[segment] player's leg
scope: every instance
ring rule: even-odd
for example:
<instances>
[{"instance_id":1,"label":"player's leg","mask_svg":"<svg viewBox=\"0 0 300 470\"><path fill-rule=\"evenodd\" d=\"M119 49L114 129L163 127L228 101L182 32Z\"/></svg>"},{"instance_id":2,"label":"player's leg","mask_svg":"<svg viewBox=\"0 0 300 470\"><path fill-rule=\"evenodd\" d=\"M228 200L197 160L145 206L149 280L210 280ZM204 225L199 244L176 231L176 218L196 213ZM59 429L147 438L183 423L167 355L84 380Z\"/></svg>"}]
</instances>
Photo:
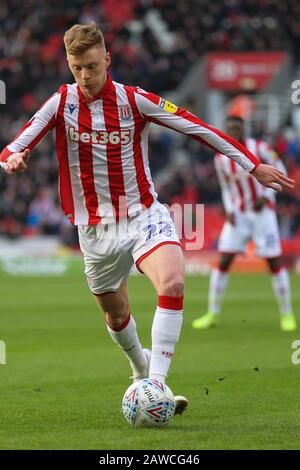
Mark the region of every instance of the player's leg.
<instances>
[{"instance_id":1,"label":"player's leg","mask_svg":"<svg viewBox=\"0 0 300 470\"><path fill-rule=\"evenodd\" d=\"M250 235L250 226L248 218L246 214L236 214L235 220L234 224L228 221L223 226L219 239L218 250L221 254L219 265L212 270L209 286L208 301L208 312L203 316L194 320L192 326L196 329L206 329L217 324L218 322L225 290L228 283L228 274L233 261L237 253L241 253L245 251L246 247L246 243Z\"/></svg>"},{"instance_id":2,"label":"player's leg","mask_svg":"<svg viewBox=\"0 0 300 470\"><path fill-rule=\"evenodd\" d=\"M266 259L271 272L273 289L279 305L280 314L280 325L282 330L287 331L293 331L296 327L296 322L292 311L291 300L290 282L287 270L281 265L281 245L278 224L276 214L272 209L266 207L255 215L254 234L254 240L256 247L256 252L259 257Z\"/></svg>"},{"instance_id":3,"label":"player's leg","mask_svg":"<svg viewBox=\"0 0 300 470\"><path fill-rule=\"evenodd\" d=\"M286 268L282 264L280 256L273 258L267 258L266 260L270 270L273 290L278 303L280 315L280 326L283 331L294 331L297 327L295 318L293 313L291 299L291 295L290 282L288 272Z\"/></svg>"},{"instance_id":4,"label":"player's leg","mask_svg":"<svg viewBox=\"0 0 300 470\"><path fill-rule=\"evenodd\" d=\"M209 293L209 301L208 310L214 315L218 315L221 310L221 306L224 295L225 290L227 286L228 280L228 274L237 253L221 253L219 264L216 268L213 269L210 280Z\"/></svg>"},{"instance_id":5,"label":"player's leg","mask_svg":"<svg viewBox=\"0 0 300 470\"><path fill-rule=\"evenodd\" d=\"M85 272L90 290L95 297L104 314L108 331L113 340L124 352L129 361L132 368L134 377L148 377L148 365L149 359L143 350L137 335L135 322L130 310L127 289L127 278L133 264L133 260L129 249L125 249L120 246L119 231L116 231L115 226L113 224L106 226L79 226L78 231L81 250L83 252L85 265Z\"/></svg>"},{"instance_id":6,"label":"player's leg","mask_svg":"<svg viewBox=\"0 0 300 470\"><path fill-rule=\"evenodd\" d=\"M142 347L137 334L136 325L135 321L130 311L126 279L117 290L116 292L109 292L101 294L94 294L98 305L103 310L108 332L112 339L123 351L130 363L133 373L133 378L136 380L147 377L148 373L150 358Z\"/></svg>"},{"instance_id":7,"label":"player's leg","mask_svg":"<svg viewBox=\"0 0 300 470\"><path fill-rule=\"evenodd\" d=\"M183 318L184 263L182 251L176 229L167 209L159 203L155 203L152 207L144 212L132 223L137 235L132 252L137 268L149 278L156 290L158 297L157 305L152 326L152 349L149 377L164 382L167 376L174 352L175 346L179 339ZM184 396L175 396L176 406L175 413L180 414L185 410L189 402Z\"/></svg>"},{"instance_id":8,"label":"player's leg","mask_svg":"<svg viewBox=\"0 0 300 470\"><path fill-rule=\"evenodd\" d=\"M183 320L184 267L184 260L181 247L175 244L164 244L153 251L138 264L140 270L149 278L156 290L158 297L158 301L153 321L151 334L152 340L152 347L150 369L149 377L165 383L174 353L175 347L179 339ZM187 408L188 404L187 398L181 395L176 395L175 398L176 405L175 414L181 414Z\"/></svg>"},{"instance_id":9,"label":"player's leg","mask_svg":"<svg viewBox=\"0 0 300 470\"><path fill-rule=\"evenodd\" d=\"M173 244L164 244L166 245L160 246L142 260L139 264L139 269L149 278L157 292L158 297L158 301L153 321L152 330L152 350L150 368L150 377L160 381L165 382L174 352L175 346L179 339L183 318L184 265L184 261L182 251L180 246Z\"/></svg>"},{"instance_id":10,"label":"player's leg","mask_svg":"<svg viewBox=\"0 0 300 470\"><path fill-rule=\"evenodd\" d=\"M218 266L212 269L209 283L208 304L208 310L206 314L201 317L194 320L192 324L193 328L202 330L203 329L207 329L217 325L225 290L228 283L228 276L230 268L237 253L221 253L220 260Z\"/></svg>"}]
</instances>

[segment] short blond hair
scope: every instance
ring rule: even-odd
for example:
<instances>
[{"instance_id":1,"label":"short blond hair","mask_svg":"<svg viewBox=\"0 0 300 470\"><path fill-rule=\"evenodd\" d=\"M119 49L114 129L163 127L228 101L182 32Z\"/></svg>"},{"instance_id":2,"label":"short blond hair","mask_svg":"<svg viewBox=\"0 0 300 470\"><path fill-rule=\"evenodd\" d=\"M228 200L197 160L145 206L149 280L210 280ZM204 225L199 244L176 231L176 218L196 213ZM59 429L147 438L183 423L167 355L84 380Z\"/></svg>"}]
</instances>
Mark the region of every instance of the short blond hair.
<instances>
[{"instance_id":1,"label":"short blond hair","mask_svg":"<svg viewBox=\"0 0 300 470\"><path fill-rule=\"evenodd\" d=\"M105 44L104 37L102 31L98 27L95 22L91 22L84 25L76 24L66 31L63 38L67 54L72 55L80 55L84 53L92 47L97 46L103 47L105 50Z\"/></svg>"}]
</instances>

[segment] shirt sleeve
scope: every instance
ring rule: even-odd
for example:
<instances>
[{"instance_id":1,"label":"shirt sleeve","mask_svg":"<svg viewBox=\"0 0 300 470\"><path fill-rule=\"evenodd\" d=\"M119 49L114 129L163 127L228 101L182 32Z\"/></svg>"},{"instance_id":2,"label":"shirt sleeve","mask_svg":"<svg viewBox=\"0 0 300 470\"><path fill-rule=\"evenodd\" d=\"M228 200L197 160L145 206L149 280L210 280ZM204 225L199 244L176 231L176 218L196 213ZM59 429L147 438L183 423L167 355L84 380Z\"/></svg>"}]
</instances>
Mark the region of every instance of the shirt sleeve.
<instances>
[{"instance_id":1,"label":"shirt sleeve","mask_svg":"<svg viewBox=\"0 0 300 470\"><path fill-rule=\"evenodd\" d=\"M224 173L221 167L220 162L220 158L216 155L215 154L214 160L215 168L218 179L220 184L221 190L222 199L225 211L225 212L229 214L234 212L234 207L230 190L229 181L228 183L227 177Z\"/></svg>"},{"instance_id":2,"label":"shirt sleeve","mask_svg":"<svg viewBox=\"0 0 300 470\"><path fill-rule=\"evenodd\" d=\"M56 123L56 115L60 101L61 95L58 91L48 99L18 133L14 140L3 149L0 155L0 162L6 162L9 156L16 152L21 152L27 148L31 150L35 148L36 146L55 125Z\"/></svg>"},{"instance_id":3,"label":"shirt sleeve","mask_svg":"<svg viewBox=\"0 0 300 470\"><path fill-rule=\"evenodd\" d=\"M188 111L154 94L148 93L136 87L135 92L136 103L140 113L146 120L168 128L170 128L189 136L211 148L217 153L221 153L232 159L250 173L258 166L260 162L252 153L239 143L232 138L204 122Z\"/></svg>"}]
</instances>

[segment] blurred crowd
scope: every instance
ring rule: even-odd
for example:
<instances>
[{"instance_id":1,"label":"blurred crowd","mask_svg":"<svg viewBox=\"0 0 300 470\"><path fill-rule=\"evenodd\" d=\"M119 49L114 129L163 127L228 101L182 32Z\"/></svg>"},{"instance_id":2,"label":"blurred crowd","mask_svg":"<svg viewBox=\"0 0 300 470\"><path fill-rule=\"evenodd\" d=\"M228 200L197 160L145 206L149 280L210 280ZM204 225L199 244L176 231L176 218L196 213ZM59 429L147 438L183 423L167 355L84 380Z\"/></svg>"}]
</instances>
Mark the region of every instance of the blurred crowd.
<instances>
[{"instance_id":1,"label":"blurred crowd","mask_svg":"<svg viewBox=\"0 0 300 470\"><path fill-rule=\"evenodd\" d=\"M113 60L110 72L114 80L131 85L138 85L159 94L176 89L190 67L202 54L210 51L285 50L291 52L296 63L300 63L300 2L296 0L225 0L221 2L210 0L121 0L62 1L46 0L0 0L0 77L7 85L7 105L0 105L0 149L10 142L22 126L34 113L39 105L63 83L74 82L66 64L62 38L64 31L74 24L95 21L103 31ZM16 177L6 177L1 171L0 178L0 233L13 237L40 233L60 234L66 244L76 243L74 232L61 214L57 192L57 167L52 136L47 136L32 153L28 172ZM184 201L194 203L199 202L211 205L219 204L220 196L213 165L212 152L190 139L165 131L154 129L150 139L150 160L152 171L161 201L170 204ZM299 199L300 195L300 136L288 127L276 135L267 137L283 159L291 176L297 180L296 190L280 197L279 205L282 233L288 239L299 233L300 221ZM265 137L260 129L257 136Z\"/></svg>"}]
</instances>

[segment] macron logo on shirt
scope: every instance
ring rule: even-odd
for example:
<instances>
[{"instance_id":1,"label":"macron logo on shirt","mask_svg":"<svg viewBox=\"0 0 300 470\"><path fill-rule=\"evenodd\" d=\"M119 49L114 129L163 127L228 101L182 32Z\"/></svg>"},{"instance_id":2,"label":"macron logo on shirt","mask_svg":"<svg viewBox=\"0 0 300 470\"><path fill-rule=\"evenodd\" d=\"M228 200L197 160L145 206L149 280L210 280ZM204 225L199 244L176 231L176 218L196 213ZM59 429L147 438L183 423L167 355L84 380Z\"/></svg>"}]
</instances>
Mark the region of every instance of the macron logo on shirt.
<instances>
[{"instance_id":1,"label":"macron logo on shirt","mask_svg":"<svg viewBox=\"0 0 300 470\"><path fill-rule=\"evenodd\" d=\"M129 129L119 130L109 132L100 130L100 131L83 132L79 132L72 126L68 126L67 131L68 137L70 141L77 142L97 144L104 145L108 144L117 145L126 145L130 143L131 139L131 132Z\"/></svg>"},{"instance_id":2,"label":"macron logo on shirt","mask_svg":"<svg viewBox=\"0 0 300 470\"><path fill-rule=\"evenodd\" d=\"M76 104L68 104L68 109L69 107L70 114L72 114L76 107Z\"/></svg>"}]
</instances>

